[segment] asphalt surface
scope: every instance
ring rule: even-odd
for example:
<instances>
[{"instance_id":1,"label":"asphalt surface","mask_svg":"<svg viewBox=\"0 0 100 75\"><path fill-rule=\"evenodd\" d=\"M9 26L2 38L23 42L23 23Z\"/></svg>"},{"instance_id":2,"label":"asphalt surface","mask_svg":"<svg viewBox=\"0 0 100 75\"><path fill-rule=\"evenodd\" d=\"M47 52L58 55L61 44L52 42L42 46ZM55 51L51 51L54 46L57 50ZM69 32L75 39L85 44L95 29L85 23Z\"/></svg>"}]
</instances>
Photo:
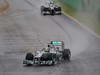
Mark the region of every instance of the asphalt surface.
<instances>
[{"instance_id":1,"label":"asphalt surface","mask_svg":"<svg viewBox=\"0 0 100 75\"><path fill-rule=\"evenodd\" d=\"M9 0L9 2L11 6L9 11L7 14L3 15L0 16L0 75L100 75L100 39L95 36L92 32L85 29L81 26L69 18L63 15L59 16L57 15L53 16L47 15L49 16L42 16L40 13L40 9L41 1L39 0ZM22 63L22 62L25 57L25 53L29 50L35 50L40 49L47 46L48 41L50 41L51 40L63 40L65 43L65 47L71 49L72 55L71 61L70 63L66 62L61 62L61 63L54 66L39 66L25 67Z\"/></svg>"}]
</instances>

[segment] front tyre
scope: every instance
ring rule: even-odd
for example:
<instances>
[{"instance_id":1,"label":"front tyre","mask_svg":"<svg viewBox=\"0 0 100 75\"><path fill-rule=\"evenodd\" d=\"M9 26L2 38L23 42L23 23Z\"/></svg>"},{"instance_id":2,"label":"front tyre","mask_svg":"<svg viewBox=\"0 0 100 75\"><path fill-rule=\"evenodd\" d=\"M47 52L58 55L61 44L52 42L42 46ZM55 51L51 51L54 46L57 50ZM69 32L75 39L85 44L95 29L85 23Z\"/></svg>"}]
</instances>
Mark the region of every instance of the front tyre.
<instances>
[{"instance_id":1,"label":"front tyre","mask_svg":"<svg viewBox=\"0 0 100 75\"><path fill-rule=\"evenodd\" d=\"M23 61L23 64L26 64L26 66L32 66L33 65L34 55L31 53L27 53L25 59L25 61Z\"/></svg>"},{"instance_id":2,"label":"front tyre","mask_svg":"<svg viewBox=\"0 0 100 75\"><path fill-rule=\"evenodd\" d=\"M70 49L64 49L63 54L63 56L62 56L64 60L70 61L71 55Z\"/></svg>"},{"instance_id":3,"label":"front tyre","mask_svg":"<svg viewBox=\"0 0 100 75\"><path fill-rule=\"evenodd\" d=\"M26 56L27 57L24 59L29 60L33 61L34 57L32 53L27 53Z\"/></svg>"},{"instance_id":4,"label":"front tyre","mask_svg":"<svg viewBox=\"0 0 100 75\"><path fill-rule=\"evenodd\" d=\"M58 62L56 58L55 58L52 60L52 64L50 65L56 65Z\"/></svg>"}]
</instances>

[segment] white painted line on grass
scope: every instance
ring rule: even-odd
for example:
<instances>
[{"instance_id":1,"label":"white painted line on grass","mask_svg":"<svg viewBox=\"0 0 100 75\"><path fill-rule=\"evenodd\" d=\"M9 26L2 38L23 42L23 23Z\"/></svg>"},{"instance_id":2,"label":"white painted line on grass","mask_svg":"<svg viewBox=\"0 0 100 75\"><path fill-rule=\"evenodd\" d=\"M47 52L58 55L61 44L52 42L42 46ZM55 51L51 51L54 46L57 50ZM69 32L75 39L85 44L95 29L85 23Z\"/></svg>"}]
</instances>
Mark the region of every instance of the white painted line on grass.
<instances>
[{"instance_id":1,"label":"white painted line on grass","mask_svg":"<svg viewBox=\"0 0 100 75\"><path fill-rule=\"evenodd\" d=\"M100 35L97 34L89 28L85 26L85 25L81 23L76 19L63 11L62 13L66 16L68 17L78 24L82 27L87 30L98 38L100 38Z\"/></svg>"}]
</instances>

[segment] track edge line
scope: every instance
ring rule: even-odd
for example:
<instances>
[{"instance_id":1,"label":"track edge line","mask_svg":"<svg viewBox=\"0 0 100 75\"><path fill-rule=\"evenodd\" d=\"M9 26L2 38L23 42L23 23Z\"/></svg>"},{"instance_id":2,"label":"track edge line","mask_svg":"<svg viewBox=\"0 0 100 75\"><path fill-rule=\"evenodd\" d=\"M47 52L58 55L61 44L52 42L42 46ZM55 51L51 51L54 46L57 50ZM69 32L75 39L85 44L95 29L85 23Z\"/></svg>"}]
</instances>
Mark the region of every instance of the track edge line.
<instances>
[{"instance_id":1,"label":"track edge line","mask_svg":"<svg viewBox=\"0 0 100 75\"><path fill-rule=\"evenodd\" d=\"M66 16L71 19L78 24L83 28L86 30L87 30L98 38L100 39L100 35L99 35L93 31L93 30L81 23L76 19L63 11L62 13Z\"/></svg>"}]
</instances>

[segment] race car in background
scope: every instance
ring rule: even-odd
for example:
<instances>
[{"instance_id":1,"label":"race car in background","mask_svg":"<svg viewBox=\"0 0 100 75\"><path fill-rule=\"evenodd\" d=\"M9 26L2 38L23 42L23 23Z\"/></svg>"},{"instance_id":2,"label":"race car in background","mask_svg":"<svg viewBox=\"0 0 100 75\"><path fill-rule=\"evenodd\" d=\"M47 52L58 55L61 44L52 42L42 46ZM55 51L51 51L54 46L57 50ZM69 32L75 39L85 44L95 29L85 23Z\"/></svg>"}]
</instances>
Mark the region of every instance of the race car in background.
<instances>
[{"instance_id":1,"label":"race car in background","mask_svg":"<svg viewBox=\"0 0 100 75\"><path fill-rule=\"evenodd\" d=\"M40 65L44 64L49 65L54 65L60 62L61 61L66 61L66 59L69 63L70 62L71 54L70 49L65 49L64 46L64 42L62 41L51 41L48 45L48 47L46 48L41 49L43 50L38 50L34 53L30 52L26 53L25 59L23 60L23 64L28 65Z\"/></svg>"},{"instance_id":2,"label":"race car in background","mask_svg":"<svg viewBox=\"0 0 100 75\"><path fill-rule=\"evenodd\" d=\"M53 1L48 1L45 5L41 5L41 14L44 15L61 15L61 11L62 11L60 6L56 5Z\"/></svg>"}]
</instances>

